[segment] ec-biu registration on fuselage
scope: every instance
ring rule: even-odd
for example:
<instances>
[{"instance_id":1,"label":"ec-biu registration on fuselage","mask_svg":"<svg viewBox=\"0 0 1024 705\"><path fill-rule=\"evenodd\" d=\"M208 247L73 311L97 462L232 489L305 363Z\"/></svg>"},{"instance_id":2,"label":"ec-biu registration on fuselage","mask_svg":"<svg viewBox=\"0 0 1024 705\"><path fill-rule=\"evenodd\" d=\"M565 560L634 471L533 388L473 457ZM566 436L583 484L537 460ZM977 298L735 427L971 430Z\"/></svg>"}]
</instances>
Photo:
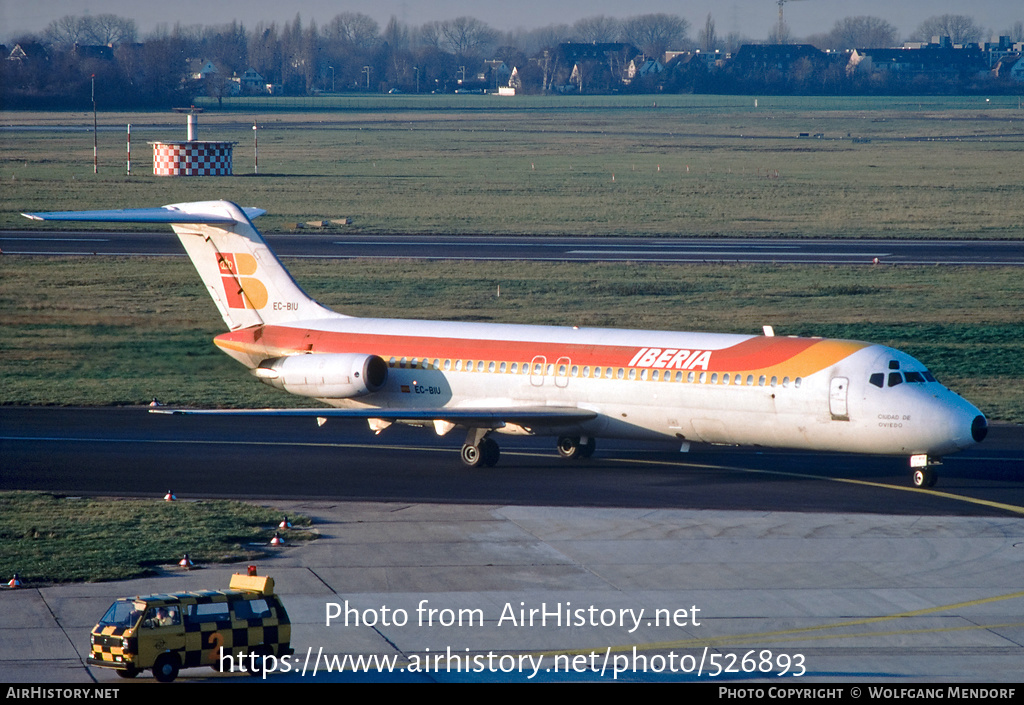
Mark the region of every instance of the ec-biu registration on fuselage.
<instances>
[{"instance_id":1,"label":"ec-biu registration on fuselage","mask_svg":"<svg viewBox=\"0 0 1024 705\"><path fill-rule=\"evenodd\" d=\"M213 341L262 381L284 391L321 400L329 409L254 410L242 413L361 417L378 433L393 422L432 427L442 435L459 426L468 431L461 458L468 465L494 465L500 453L491 433L553 435L562 457L589 457L597 437L678 440L684 449L694 442L910 456L914 483L925 487L934 483L937 459L979 443L988 431L985 417L973 405L940 384L919 361L894 349L862 342L808 338L361 318L334 313L307 296L278 261L250 220L264 212L221 201L170 205L152 209L25 214L34 219L167 223L175 230L230 330Z\"/></svg>"}]
</instances>

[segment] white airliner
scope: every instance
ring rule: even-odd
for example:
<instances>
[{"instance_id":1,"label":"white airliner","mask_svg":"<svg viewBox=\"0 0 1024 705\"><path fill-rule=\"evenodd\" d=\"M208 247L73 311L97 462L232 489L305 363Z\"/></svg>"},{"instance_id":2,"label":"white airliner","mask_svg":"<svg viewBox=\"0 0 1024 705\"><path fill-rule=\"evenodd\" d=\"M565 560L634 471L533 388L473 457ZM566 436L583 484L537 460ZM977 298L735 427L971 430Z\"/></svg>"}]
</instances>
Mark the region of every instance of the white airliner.
<instances>
[{"instance_id":1,"label":"white airliner","mask_svg":"<svg viewBox=\"0 0 1024 705\"><path fill-rule=\"evenodd\" d=\"M861 342L829 339L366 318L351 317L327 309L303 293L250 221L266 211L216 201L169 205L161 208L24 214L38 220L168 223L175 230L230 330L214 339L215 344L270 386L325 402L327 409L247 410L239 413L365 418L376 433L395 423L432 427L442 436L458 426L468 432L460 455L467 466L495 465L500 453L492 433L554 436L563 458L590 457L598 437L678 441L685 451L691 442L909 456L914 485L934 485L939 458L979 443L987 433L987 420L976 407L945 387L917 360L892 348Z\"/></svg>"}]
</instances>

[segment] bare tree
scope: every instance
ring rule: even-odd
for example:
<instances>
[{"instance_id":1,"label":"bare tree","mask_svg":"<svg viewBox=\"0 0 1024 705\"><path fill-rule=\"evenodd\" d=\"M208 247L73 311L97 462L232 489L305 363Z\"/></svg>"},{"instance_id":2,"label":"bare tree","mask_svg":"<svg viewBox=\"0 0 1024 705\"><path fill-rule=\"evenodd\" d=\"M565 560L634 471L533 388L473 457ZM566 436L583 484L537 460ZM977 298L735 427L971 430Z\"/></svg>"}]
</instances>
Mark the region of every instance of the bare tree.
<instances>
[{"instance_id":1,"label":"bare tree","mask_svg":"<svg viewBox=\"0 0 1024 705\"><path fill-rule=\"evenodd\" d=\"M827 36L828 48L842 50L858 48L883 48L892 46L897 42L898 32L896 27L881 18L869 16L846 17L837 22Z\"/></svg>"},{"instance_id":2,"label":"bare tree","mask_svg":"<svg viewBox=\"0 0 1024 705\"><path fill-rule=\"evenodd\" d=\"M681 49L686 42L690 26L687 20L678 16L658 13L627 18L623 23L622 32L623 39L633 44L651 58L661 61L668 49Z\"/></svg>"},{"instance_id":3,"label":"bare tree","mask_svg":"<svg viewBox=\"0 0 1024 705\"><path fill-rule=\"evenodd\" d=\"M1005 30L1001 35L1010 37L1011 42L1019 42L1024 41L1024 22L1020 21L1016 21L1013 26Z\"/></svg>"},{"instance_id":4,"label":"bare tree","mask_svg":"<svg viewBox=\"0 0 1024 705\"><path fill-rule=\"evenodd\" d=\"M716 33L715 24L710 13L706 17L705 25L698 34L698 45L702 51L710 53L719 48L720 42Z\"/></svg>"},{"instance_id":5,"label":"bare tree","mask_svg":"<svg viewBox=\"0 0 1024 705\"><path fill-rule=\"evenodd\" d=\"M46 41L58 47L68 47L86 42L87 26L82 17L67 15L57 20L52 21L47 27L44 33Z\"/></svg>"},{"instance_id":6,"label":"bare tree","mask_svg":"<svg viewBox=\"0 0 1024 705\"><path fill-rule=\"evenodd\" d=\"M391 16L381 38L387 42L392 52L404 52L409 50L411 46L409 28L398 20L396 16Z\"/></svg>"},{"instance_id":7,"label":"bare tree","mask_svg":"<svg viewBox=\"0 0 1024 705\"><path fill-rule=\"evenodd\" d=\"M463 16L440 23L440 30L444 43L450 52L461 59L466 57L479 55L492 46L498 40L498 33L483 22L473 17Z\"/></svg>"},{"instance_id":8,"label":"bare tree","mask_svg":"<svg viewBox=\"0 0 1024 705\"><path fill-rule=\"evenodd\" d=\"M416 33L416 42L419 46L436 50L441 50L443 42L443 36L441 30L441 23L438 21L431 21L421 25Z\"/></svg>"},{"instance_id":9,"label":"bare tree","mask_svg":"<svg viewBox=\"0 0 1024 705\"><path fill-rule=\"evenodd\" d=\"M977 42L982 38L983 30L974 21L972 17L965 15L946 14L939 16L934 16L927 19L920 25L912 37L919 41L929 41L934 37L949 37L952 44L963 44Z\"/></svg>"},{"instance_id":10,"label":"bare tree","mask_svg":"<svg viewBox=\"0 0 1024 705\"><path fill-rule=\"evenodd\" d=\"M135 42L138 34L134 20L107 13L96 15L82 19L88 20L90 42L97 45L113 46L117 44Z\"/></svg>"},{"instance_id":11,"label":"bare tree","mask_svg":"<svg viewBox=\"0 0 1024 705\"><path fill-rule=\"evenodd\" d=\"M519 33L516 39L516 44L526 55L533 55L545 49L551 49L562 43L570 41L572 36L571 30L567 24L554 24L543 27Z\"/></svg>"},{"instance_id":12,"label":"bare tree","mask_svg":"<svg viewBox=\"0 0 1024 705\"><path fill-rule=\"evenodd\" d=\"M621 30L621 22L617 18L602 15L580 19L572 27L572 36L575 41L587 43L610 43L618 40Z\"/></svg>"},{"instance_id":13,"label":"bare tree","mask_svg":"<svg viewBox=\"0 0 1024 705\"><path fill-rule=\"evenodd\" d=\"M83 17L67 15L50 23L44 34L47 41L57 46L66 47L81 44L113 46L117 44L136 41L137 31L134 20L111 14L101 14Z\"/></svg>"},{"instance_id":14,"label":"bare tree","mask_svg":"<svg viewBox=\"0 0 1024 705\"><path fill-rule=\"evenodd\" d=\"M335 16L324 28L324 34L329 40L339 42L349 50L362 51L371 50L378 42L380 38L378 23L371 17L361 13L345 12Z\"/></svg>"}]
</instances>

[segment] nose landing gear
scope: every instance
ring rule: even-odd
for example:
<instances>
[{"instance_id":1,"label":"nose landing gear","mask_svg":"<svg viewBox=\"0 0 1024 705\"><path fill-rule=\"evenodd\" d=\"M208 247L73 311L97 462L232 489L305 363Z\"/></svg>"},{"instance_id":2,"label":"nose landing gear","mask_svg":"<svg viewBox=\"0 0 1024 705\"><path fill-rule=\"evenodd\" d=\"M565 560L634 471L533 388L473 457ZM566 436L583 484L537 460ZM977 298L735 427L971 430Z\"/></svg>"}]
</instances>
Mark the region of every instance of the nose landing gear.
<instances>
[{"instance_id":1,"label":"nose landing gear","mask_svg":"<svg viewBox=\"0 0 1024 705\"><path fill-rule=\"evenodd\" d=\"M938 473L935 467L941 465L940 461L923 454L919 455L911 456L910 460L911 474L911 481L913 486L921 488L930 488L936 484L938 477Z\"/></svg>"}]
</instances>

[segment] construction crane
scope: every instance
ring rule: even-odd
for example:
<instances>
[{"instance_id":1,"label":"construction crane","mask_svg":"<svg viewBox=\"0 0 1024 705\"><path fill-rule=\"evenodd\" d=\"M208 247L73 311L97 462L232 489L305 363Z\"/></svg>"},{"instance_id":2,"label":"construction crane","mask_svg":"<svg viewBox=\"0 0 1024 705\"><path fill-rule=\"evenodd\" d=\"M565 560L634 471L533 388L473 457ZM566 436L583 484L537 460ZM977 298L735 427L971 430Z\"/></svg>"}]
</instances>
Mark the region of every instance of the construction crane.
<instances>
[{"instance_id":1,"label":"construction crane","mask_svg":"<svg viewBox=\"0 0 1024 705\"><path fill-rule=\"evenodd\" d=\"M794 0L776 0L779 10L779 16L778 35L780 42L785 33L784 26L785 28L784 21L783 8L785 3L793 1Z\"/></svg>"}]
</instances>

